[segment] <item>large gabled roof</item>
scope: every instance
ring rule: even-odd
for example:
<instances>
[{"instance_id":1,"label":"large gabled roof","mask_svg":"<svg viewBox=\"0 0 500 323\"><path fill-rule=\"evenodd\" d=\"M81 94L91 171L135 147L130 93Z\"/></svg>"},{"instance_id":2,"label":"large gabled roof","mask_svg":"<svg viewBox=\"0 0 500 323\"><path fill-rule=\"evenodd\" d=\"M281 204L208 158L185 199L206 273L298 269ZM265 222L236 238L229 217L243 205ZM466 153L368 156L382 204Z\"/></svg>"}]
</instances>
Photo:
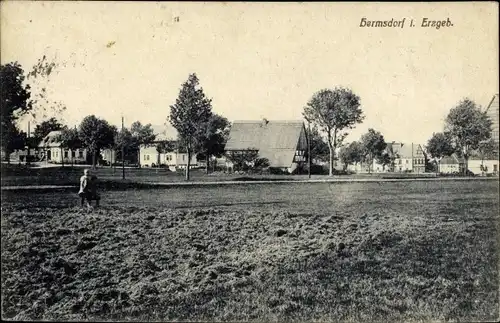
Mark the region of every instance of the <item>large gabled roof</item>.
<instances>
[{"instance_id":1,"label":"large gabled roof","mask_svg":"<svg viewBox=\"0 0 500 323\"><path fill-rule=\"evenodd\" d=\"M260 157L267 158L272 167L290 167L292 163L299 144L303 144L304 137L303 133L304 125L302 121L298 120L275 121L259 120L248 121L240 120L233 122L228 141L225 147L226 151L233 151L244 150L253 148L258 150Z\"/></svg>"},{"instance_id":2,"label":"large gabled roof","mask_svg":"<svg viewBox=\"0 0 500 323\"><path fill-rule=\"evenodd\" d=\"M55 130L57 131L52 131L47 134L42 140L39 144L38 147L60 147L60 142L56 140L57 138L62 132L61 130Z\"/></svg>"}]
</instances>

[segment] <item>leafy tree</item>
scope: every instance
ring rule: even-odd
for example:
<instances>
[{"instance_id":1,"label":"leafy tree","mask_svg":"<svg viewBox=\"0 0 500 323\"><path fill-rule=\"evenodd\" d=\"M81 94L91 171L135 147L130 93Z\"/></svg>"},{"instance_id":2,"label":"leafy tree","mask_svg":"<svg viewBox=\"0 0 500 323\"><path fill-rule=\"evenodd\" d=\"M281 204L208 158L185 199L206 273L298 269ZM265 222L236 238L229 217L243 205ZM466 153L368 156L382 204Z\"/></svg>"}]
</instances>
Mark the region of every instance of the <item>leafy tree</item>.
<instances>
[{"instance_id":1,"label":"leafy tree","mask_svg":"<svg viewBox=\"0 0 500 323\"><path fill-rule=\"evenodd\" d=\"M169 119L171 124L178 131L178 140L181 146L185 147L187 154L186 180L189 180L191 156L194 150L200 146L199 141L199 137L202 129L206 129L206 123L210 120L212 107L211 100L206 97L201 87L197 88L199 85L199 80L196 74L191 74L186 82L183 84L175 104L170 106L171 110Z\"/></svg>"},{"instance_id":2,"label":"leafy tree","mask_svg":"<svg viewBox=\"0 0 500 323\"><path fill-rule=\"evenodd\" d=\"M472 151L478 149L481 142L487 140L491 137L491 130L492 122L485 112L482 112L478 106L471 100L466 98L459 102L457 106L450 111L445 122L445 130L449 133L456 151L460 151L465 161L464 175L467 173L468 167L468 161Z\"/></svg>"},{"instance_id":3,"label":"leafy tree","mask_svg":"<svg viewBox=\"0 0 500 323\"><path fill-rule=\"evenodd\" d=\"M344 171L347 170L348 166L351 165L356 164L363 161L363 147L359 142L355 141L348 145L341 147L340 151L339 152L339 156L342 161L344 165Z\"/></svg>"},{"instance_id":4,"label":"leafy tree","mask_svg":"<svg viewBox=\"0 0 500 323\"><path fill-rule=\"evenodd\" d=\"M225 155L228 160L233 164L233 169L236 171L249 169L252 164L259 158L258 149L254 148L249 148L244 150L238 151L227 151ZM256 162L259 163L259 161Z\"/></svg>"},{"instance_id":5,"label":"leafy tree","mask_svg":"<svg viewBox=\"0 0 500 323\"><path fill-rule=\"evenodd\" d=\"M393 163L393 159L390 153L384 150L380 155L376 156L376 160L378 163L382 165L384 172L386 166L394 164Z\"/></svg>"},{"instance_id":6,"label":"leafy tree","mask_svg":"<svg viewBox=\"0 0 500 323\"><path fill-rule=\"evenodd\" d=\"M368 169L370 173L373 166L373 162L375 158L380 158L385 149L387 145L382 134L381 133L370 128L366 134L361 137L361 143L363 148L364 154L364 159L368 164Z\"/></svg>"},{"instance_id":7,"label":"leafy tree","mask_svg":"<svg viewBox=\"0 0 500 323\"><path fill-rule=\"evenodd\" d=\"M311 128L310 135L309 133L311 144L310 142L311 156L312 158L318 160L325 162L328 160L329 156L329 149L328 145L323 138L315 125Z\"/></svg>"},{"instance_id":8,"label":"leafy tree","mask_svg":"<svg viewBox=\"0 0 500 323\"><path fill-rule=\"evenodd\" d=\"M171 152L175 151L177 146L176 143L176 142L170 140L167 140L159 142L156 144L156 148L157 152L162 154Z\"/></svg>"},{"instance_id":9,"label":"leafy tree","mask_svg":"<svg viewBox=\"0 0 500 323\"><path fill-rule=\"evenodd\" d=\"M51 131L55 131L62 130L63 128L63 124L58 121L55 117L51 117L50 119L44 121L39 124L36 125L33 132L33 139L35 146L39 146L38 145Z\"/></svg>"},{"instance_id":10,"label":"leafy tree","mask_svg":"<svg viewBox=\"0 0 500 323\"><path fill-rule=\"evenodd\" d=\"M426 149L431 156L437 161L437 172L441 171L440 170L440 163L443 157L450 156L452 155L455 149L452 144L452 140L448 133L434 133L432 137L429 140L427 144Z\"/></svg>"},{"instance_id":11,"label":"leafy tree","mask_svg":"<svg viewBox=\"0 0 500 323\"><path fill-rule=\"evenodd\" d=\"M76 127L74 128L64 127L61 132L56 139L60 142L61 148L61 154L64 166L64 160L63 149L69 149L71 154L71 164L74 165L74 160L73 155L77 149L82 148L83 144L80 138L80 135Z\"/></svg>"},{"instance_id":12,"label":"leafy tree","mask_svg":"<svg viewBox=\"0 0 500 323\"><path fill-rule=\"evenodd\" d=\"M95 168L96 164L96 159L99 155L101 149L114 147L115 135L117 131L116 127L109 124L106 120L100 119L93 115L91 115L84 118L80 125L79 130L80 140L82 141L83 147L87 148L92 154L92 167Z\"/></svg>"},{"instance_id":13,"label":"leafy tree","mask_svg":"<svg viewBox=\"0 0 500 323\"><path fill-rule=\"evenodd\" d=\"M221 157L224 153L224 148L229 135L230 125L229 121L225 117L215 114L211 114L208 121L200 127L197 137L197 144L196 151L204 156L206 161L206 172L208 175L209 165L209 161L211 156Z\"/></svg>"},{"instance_id":14,"label":"leafy tree","mask_svg":"<svg viewBox=\"0 0 500 323\"><path fill-rule=\"evenodd\" d=\"M31 111L33 106L31 100L30 87L24 84L25 77L23 69L19 63L15 62L0 66L0 83L1 127L1 145L7 161L10 162L10 155L13 151L14 147L18 146L19 134L20 132L16 125L17 120Z\"/></svg>"},{"instance_id":15,"label":"leafy tree","mask_svg":"<svg viewBox=\"0 0 500 323\"><path fill-rule=\"evenodd\" d=\"M304 108L303 116L308 121L319 127L319 128L326 136L329 149L330 160L329 161L329 175L332 176L333 172L336 148L339 146L347 134L346 129L352 129L357 123L361 123L363 119L362 112L360 108L360 98L349 89L338 87L332 90L328 89L321 90L315 93Z\"/></svg>"},{"instance_id":16,"label":"leafy tree","mask_svg":"<svg viewBox=\"0 0 500 323\"><path fill-rule=\"evenodd\" d=\"M134 150L137 152L137 158L139 164L140 162L140 147L144 145L144 146L148 146L152 144L155 140L156 136L153 129L151 124L143 125L141 122L137 121L132 123L130 131L131 135L131 140L129 148L131 151Z\"/></svg>"}]
</instances>

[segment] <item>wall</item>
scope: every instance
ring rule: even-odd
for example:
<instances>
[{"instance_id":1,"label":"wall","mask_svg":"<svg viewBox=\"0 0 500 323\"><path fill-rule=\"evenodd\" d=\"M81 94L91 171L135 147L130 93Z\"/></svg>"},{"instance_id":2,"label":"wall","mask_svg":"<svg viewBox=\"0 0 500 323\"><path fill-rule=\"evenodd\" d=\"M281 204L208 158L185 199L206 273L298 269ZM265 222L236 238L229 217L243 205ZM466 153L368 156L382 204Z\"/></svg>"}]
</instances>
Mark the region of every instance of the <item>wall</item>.
<instances>
[{"instance_id":1,"label":"wall","mask_svg":"<svg viewBox=\"0 0 500 323\"><path fill-rule=\"evenodd\" d=\"M490 174L495 173L495 169L497 174L498 174L499 164L499 160L484 160L483 162L480 160L469 160L468 163L468 169L475 174L483 174L481 173ZM485 172L481 171L481 164L482 164L487 168Z\"/></svg>"},{"instance_id":2,"label":"wall","mask_svg":"<svg viewBox=\"0 0 500 323\"><path fill-rule=\"evenodd\" d=\"M58 147L53 147L48 149L50 152L50 158L47 162L58 163L62 163L62 160L64 160L64 163L82 163L86 162L87 158L87 149L79 149L75 150L73 159L72 156L72 150L68 150L66 149L62 150Z\"/></svg>"}]
</instances>

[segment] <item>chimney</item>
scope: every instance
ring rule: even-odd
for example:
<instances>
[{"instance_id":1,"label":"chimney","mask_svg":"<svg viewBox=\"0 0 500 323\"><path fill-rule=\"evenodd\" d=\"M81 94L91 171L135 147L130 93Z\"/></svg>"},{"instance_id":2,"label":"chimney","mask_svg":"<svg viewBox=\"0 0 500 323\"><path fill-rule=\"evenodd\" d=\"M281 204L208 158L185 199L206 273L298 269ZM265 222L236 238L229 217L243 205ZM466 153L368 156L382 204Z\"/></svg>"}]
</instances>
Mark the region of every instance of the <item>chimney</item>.
<instances>
[{"instance_id":1,"label":"chimney","mask_svg":"<svg viewBox=\"0 0 500 323\"><path fill-rule=\"evenodd\" d=\"M267 125L269 122L266 118L263 118L262 123L263 126Z\"/></svg>"}]
</instances>

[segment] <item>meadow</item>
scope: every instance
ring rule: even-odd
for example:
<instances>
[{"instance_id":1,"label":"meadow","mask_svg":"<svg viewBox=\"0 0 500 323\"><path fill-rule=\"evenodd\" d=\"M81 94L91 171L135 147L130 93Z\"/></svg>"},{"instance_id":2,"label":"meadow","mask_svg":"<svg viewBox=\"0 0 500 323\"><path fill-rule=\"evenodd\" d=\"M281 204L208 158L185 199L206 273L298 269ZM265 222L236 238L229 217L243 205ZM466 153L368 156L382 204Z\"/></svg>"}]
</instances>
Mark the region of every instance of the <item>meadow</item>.
<instances>
[{"instance_id":1,"label":"meadow","mask_svg":"<svg viewBox=\"0 0 500 323\"><path fill-rule=\"evenodd\" d=\"M499 319L499 209L498 180L442 181L424 181L352 183L286 183L145 189L115 189L102 191L102 207L89 213L81 209L74 189L17 192L2 190L2 318L28 319L91 320L102 319L200 321L430 321L492 321Z\"/></svg>"}]
</instances>

